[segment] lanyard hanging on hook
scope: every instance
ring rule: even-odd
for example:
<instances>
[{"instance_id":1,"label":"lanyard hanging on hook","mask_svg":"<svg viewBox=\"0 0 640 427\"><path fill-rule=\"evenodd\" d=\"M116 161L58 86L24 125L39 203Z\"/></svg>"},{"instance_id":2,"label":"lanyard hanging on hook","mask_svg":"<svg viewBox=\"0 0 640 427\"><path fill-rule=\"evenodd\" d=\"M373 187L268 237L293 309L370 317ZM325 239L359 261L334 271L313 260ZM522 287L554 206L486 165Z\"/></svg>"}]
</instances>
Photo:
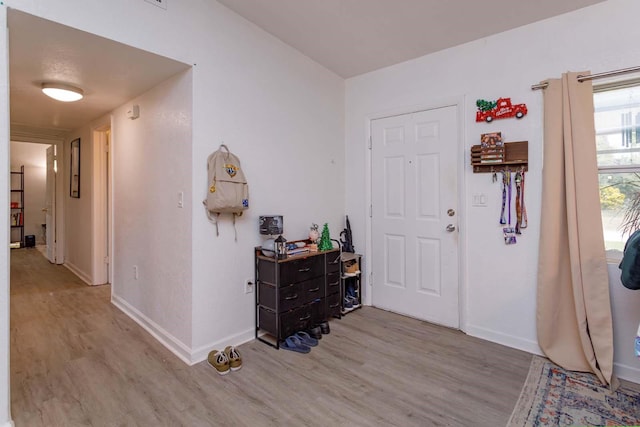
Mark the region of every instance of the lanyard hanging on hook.
<instances>
[{"instance_id":1,"label":"lanyard hanging on hook","mask_svg":"<svg viewBox=\"0 0 640 427\"><path fill-rule=\"evenodd\" d=\"M527 224L528 222L524 196L525 192L525 171L523 167L520 173L521 173L521 203L522 217L520 221L520 228L522 229L527 228Z\"/></svg>"},{"instance_id":2,"label":"lanyard hanging on hook","mask_svg":"<svg viewBox=\"0 0 640 427\"><path fill-rule=\"evenodd\" d=\"M516 213L516 217L515 234L521 234L521 229L520 231L521 226L522 216L522 174L519 170L515 176L516 196L515 205Z\"/></svg>"},{"instance_id":3,"label":"lanyard hanging on hook","mask_svg":"<svg viewBox=\"0 0 640 427\"><path fill-rule=\"evenodd\" d=\"M499 223L503 225L507 224L506 223L505 212L506 208L507 186L507 175L505 171L502 171L502 200L501 213Z\"/></svg>"},{"instance_id":4,"label":"lanyard hanging on hook","mask_svg":"<svg viewBox=\"0 0 640 427\"><path fill-rule=\"evenodd\" d=\"M512 191L511 184L511 171L507 168L502 171L502 203L500 220L500 224L504 225L507 224L511 225L511 195Z\"/></svg>"}]
</instances>

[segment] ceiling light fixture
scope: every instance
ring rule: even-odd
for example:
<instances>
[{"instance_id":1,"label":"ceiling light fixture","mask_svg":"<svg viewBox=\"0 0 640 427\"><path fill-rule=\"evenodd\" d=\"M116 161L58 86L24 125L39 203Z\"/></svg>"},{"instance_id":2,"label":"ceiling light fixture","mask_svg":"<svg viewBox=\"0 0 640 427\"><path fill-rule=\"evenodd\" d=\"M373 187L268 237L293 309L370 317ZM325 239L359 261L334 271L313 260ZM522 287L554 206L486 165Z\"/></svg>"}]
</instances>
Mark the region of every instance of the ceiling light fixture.
<instances>
[{"instance_id":1,"label":"ceiling light fixture","mask_svg":"<svg viewBox=\"0 0 640 427\"><path fill-rule=\"evenodd\" d=\"M76 87L68 85L56 83L42 83L42 91L48 96L59 101L66 102L70 102L77 101L83 98L83 91Z\"/></svg>"}]
</instances>

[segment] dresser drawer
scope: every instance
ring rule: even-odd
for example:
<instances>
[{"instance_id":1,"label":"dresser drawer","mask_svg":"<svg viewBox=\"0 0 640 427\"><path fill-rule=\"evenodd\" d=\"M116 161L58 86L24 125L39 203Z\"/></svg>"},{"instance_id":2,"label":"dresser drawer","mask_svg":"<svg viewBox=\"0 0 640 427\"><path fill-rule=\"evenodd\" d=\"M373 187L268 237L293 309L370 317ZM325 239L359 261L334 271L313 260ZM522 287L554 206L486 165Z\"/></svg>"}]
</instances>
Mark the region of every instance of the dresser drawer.
<instances>
[{"instance_id":1,"label":"dresser drawer","mask_svg":"<svg viewBox=\"0 0 640 427\"><path fill-rule=\"evenodd\" d=\"M317 286L318 279L314 279L309 281L291 284L280 288L278 294L274 286L261 282L259 288L259 292L258 301L259 305L269 308L276 311L276 298L279 297L278 312L282 313L307 303L318 297L313 295L319 295L314 291Z\"/></svg>"},{"instance_id":2,"label":"dresser drawer","mask_svg":"<svg viewBox=\"0 0 640 427\"><path fill-rule=\"evenodd\" d=\"M258 287L258 305L263 306L275 311L276 307L276 290L275 286L265 282L260 281Z\"/></svg>"},{"instance_id":3,"label":"dresser drawer","mask_svg":"<svg viewBox=\"0 0 640 427\"><path fill-rule=\"evenodd\" d=\"M311 302L317 299L323 298L325 296L324 279L323 277L319 277L308 281L304 283L305 302Z\"/></svg>"},{"instance_id":4,"label":"dresser drawer","mask_svg":"<svg viewBox=\"0 0 640 427\"><path fill-rule=\"evenodd\" d=\"M320 323L328 319L326 317L325 305L326 303L325 298L321 298L314 301L310 304L311 311L311 315L310 326L318 325Z\"/></svg>"},{"instance_id":5,"label":"dresser drawer","mask_svg":"<svg viewBox=\"0 0 640 427\"><path fill-rule=\"evenodd\" d=\"M268 261L263 259L259 259L257 267L258 275L260 281L267 282L271 284L277 283L276 272L276 262L270 260Z\"/></svg>"},{"instance_id":6,"label":"dresser drawer","mask_svg":"<svg viewBox=\"0 0 640 427\"><path fill-rule=\"evenodd\" d=\"M290 310L303 304L307 302L306 288L306 283L297 283L293 284L280 288L279 296L280 296L279 303L279 310L281 313Z\"/></svg>"},{"instance_id":7,"label":"dresser drawer","mask_svg":"<svg viewBox=\"0 0 640 427\"><path fill-rule=\"evenodd\" d=\"M326 254L326 269L327 273L338 272L339 272L340 268L340 251L336 251L334 252L330 252Z\"/></svg>"},{"instance_id":8,"label":"dresser drawer","mask_svg":"<svg viewBox=\"0 0 640 427\"><path fill-rule=\"evenodd\" d=\"M312 306L309 304L303 306L282 314L280 320L281 337L283 340L289 336L299 331L308 329L311 323L312 317Z\"/></svg>"},{"instance_id":9,"label":"dresser drawer","mask_svg":"<svg viewBox=\"0 0 640 427\"><path fill-rule=\"evenodd\" d=\"M277 336L276 323L276 315L275 311L270 310L264 307L260 307L258 311L258 315L257 324L259 328L269 333L275 337Z\"/></svg>"},{"instance_id":10,"label":"dresser drawer","mask_svg":"<svg viewBox=\"0 0 640 427\"><path fill-rule=\"evenodd\" d=\"M312 256L310 257L297 259L286 262L280 263L280 286L286 286L292 283L300 282L324 275L323 257L319 256Z\"/></svg>"},{"instance_id":11,"label":"dresser drawer","mask_svg":"<svg viewBox=\"0 0 640 427\"><path fill-rule=\"evenodd\" d=\"M327 296L331 295L335 293L339 293L340 289L340 272L338 271L336 272L330 273L326 275L327 281L327 285L326 294Z\"/></svg>"},{"instance_id":12,"label":"dresser drawer","mask_svg":"<svg viewBox=\"0 0 640 427\"><path fill-rule=\"evenodd\" d=\"M332 295L327 296L326 301L326 314L327 318L335 316L339 316L341 313L340 295L341 294L337 293Z\"/></svg>"}]
</instances>

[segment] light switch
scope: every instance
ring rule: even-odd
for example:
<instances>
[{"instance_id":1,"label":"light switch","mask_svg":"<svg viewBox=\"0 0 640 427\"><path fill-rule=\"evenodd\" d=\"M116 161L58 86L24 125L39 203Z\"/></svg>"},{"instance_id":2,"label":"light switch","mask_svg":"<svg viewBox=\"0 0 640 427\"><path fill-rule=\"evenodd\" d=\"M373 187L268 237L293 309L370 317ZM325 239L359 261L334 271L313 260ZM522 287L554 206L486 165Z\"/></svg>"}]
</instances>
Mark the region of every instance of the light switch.
<instances>
[{"instance_id":1,"label":"light switch","mask_svg":"<svg viewBox=\"0 0 640 427\"><path fill-rule=\"evenodd\" d=\"M479 207L487 207L487 195L483 193L472 194L472 206Z\"/></svg>"},{"instance_id":2,"label":"light switch","mask_svg":"<svg viewBox=\"0 0 640 427\"><path fill-rule=\"evenodd\" d=\"M179 193L178 191L178 202L177 204L178 208L183 208L184 204L184 194L181 190Z\"/></svg>"}]
</instances>

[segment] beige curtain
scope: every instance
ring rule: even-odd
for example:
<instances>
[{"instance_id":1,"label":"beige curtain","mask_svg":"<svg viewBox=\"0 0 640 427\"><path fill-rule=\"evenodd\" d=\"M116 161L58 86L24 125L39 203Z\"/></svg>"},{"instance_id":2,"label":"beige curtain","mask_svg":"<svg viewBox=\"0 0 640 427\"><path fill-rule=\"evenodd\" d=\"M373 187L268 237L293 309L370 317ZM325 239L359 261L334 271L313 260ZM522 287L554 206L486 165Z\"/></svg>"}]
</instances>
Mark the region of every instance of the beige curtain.
<instances>
[{"instance_id":1,"label":"beige curtain","mask_svg":"<svg viewBox=\"0 0 640 427\"><path fill-rule=\"evenodd\" d=\"M544 93L544 156L537 303L537 328L539 345L549 359L566 369L595 373L603 384L611 384L613 379L613 336L608 277L600 210L594 124L593 92L591 82L577 82L577 74L589 73L565 73L561 79L549 80Z\"/></svg>"}]
</instances>

